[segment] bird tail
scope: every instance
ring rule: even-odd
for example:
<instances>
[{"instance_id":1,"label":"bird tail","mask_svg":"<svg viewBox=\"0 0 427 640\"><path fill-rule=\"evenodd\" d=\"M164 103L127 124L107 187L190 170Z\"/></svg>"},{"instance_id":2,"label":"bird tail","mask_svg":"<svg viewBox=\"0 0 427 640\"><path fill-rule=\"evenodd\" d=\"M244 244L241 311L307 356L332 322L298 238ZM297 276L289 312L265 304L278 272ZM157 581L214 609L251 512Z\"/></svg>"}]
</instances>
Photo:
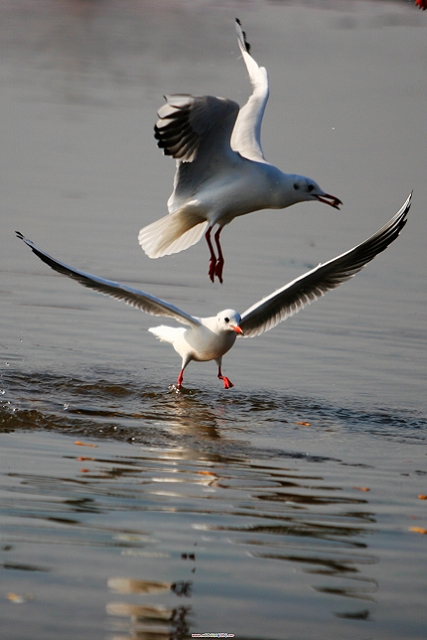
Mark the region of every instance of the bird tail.
<instances>
[{"instance_id":1,"label":"bird tail","mask_svg":"<svg viewBox=\"0 0 427 640\"><path fill-rule=\"evenodd\" d=\"M149 328L148 331L155 335L161 342L165 342L173 344L178 337L181 333L185 332L186 329L182 327L173 327L162 325L154 328Z\"/></svg>"},{"instance_id":2,"label":"bird tail","mask_svg":"<svg viewBox=\"0 0 427 640\"><path fill-rule=\"evenodd\" d=\"M178 253L197 243L205 231L208 223L198 212L193 210L189 207L184 207L174 212L169 214L141 229L138 236L138 240L141 247L148 257L155 259L167 255Z\"/></svg>"}]
</instances>

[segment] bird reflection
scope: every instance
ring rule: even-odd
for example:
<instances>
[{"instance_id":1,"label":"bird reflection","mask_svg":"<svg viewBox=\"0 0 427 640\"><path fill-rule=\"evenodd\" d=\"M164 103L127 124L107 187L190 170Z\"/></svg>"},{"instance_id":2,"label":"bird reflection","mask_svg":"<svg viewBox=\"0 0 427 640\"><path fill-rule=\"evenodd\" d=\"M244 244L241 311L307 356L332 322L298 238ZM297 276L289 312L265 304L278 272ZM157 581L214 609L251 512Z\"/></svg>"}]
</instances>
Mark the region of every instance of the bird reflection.
<instances>
[{"instance_id":1,"label":"bird reflection","mask_svg":"<svg viewBox=\"0 0 427 640\"><path fill-rule=\"evenodd\" d=\"M153 605L122 602L109 602L106 607L107 615L122 618L129 618L129 626L126 631L126 635L114 636L115 640L183 640L189 636L189 617L191 613L191 607L181 605L173 607L160 604ZM117 593L145 595L156 593L172 593L179 597L183 596L191 597L191 583L183 581L175 583L146 581L129 578L109 578L108 583L109 588Z\"/></svg>"},{"instance_id":2,"label":"bird reflection","mask_svg":"<svg viewBox=\"0 0 427 640\"><path fill-rule=\"evenodd\" d=\"M165 592L171 590L171 584L167 582L157 582L142 580L138 580L125 577L108 578L108 587L113 591L117 593L128 594L132 593L135 594L148 594Z\"/></svg>"},{"instance_id":3,"label":"bird reflection","mask_svg":"<svg viewBox=\"0 0 427 640\"><path fill-rule=\"evenodd\" d=\"M192 395L188 395L182 394L180 397L173 393L171 398L172 402L168 403L166 417L170 417L169 426L176 433L206 438L210 440L220 439L219 423L220 417L217 411L214 410L211 402L204 402Z\"/></svg>"},{"instance_id":4,"label":"bird reflection","mask_svg":"<svg viewBox=\"0 0 427 640\"><path fill-rule=\"evenodd\" d=\"M107 608L112 636L128 640L184 638L197 609L193 594L218 584L218 576L227 573L239 599L242 573L251 562L260 569L260 580L271 580L271 591L295 588L291 579L286 587L275 576L294 574L304 594L315 592L330 614L347 620L369 620L372 602L377 598L377 556L370 549L370 537L378 537L375 493L359 490L371 484L377 470L366 465L361 448L333 456L315 454L317 436L332 439L360 421L360 409L343 414L340 406L319 405L317 400L264 392L233 394L231 401L214 398L207 392L177 395L152 388L141 391L128 374L95 371L92 376L38 375L10 378L24 398L23 388L31 389L31 396L43 397L49 384L50 405L27 411L26 406L14 413L14 429L51 425L57 432L74 434L67 453L58 449L60 465L48 476L43 466L24 469L16 476L25 502L16 502L28 516L41 518L45 528L65 529L60 541L109 549L116 559L122 556L124 577L113 575L108 582L111 598ZM265 428L278 436L275 449L266 447L252 435ZM149 570L148 579L125 575L129 564ZM255 574L247 598L256 597L258 587ZM75 444L80 443L97 438L97 447L88 449ZM369 424L394 418L368 414ZM55 471L64 464L69 465L69 473ZM180 572L167 573L178 562ZM299 427L302 417L310 426ZM170 531L158 526L167 521ZM266 598L260 583L260 598ZM69 409L62 408L66 399Z\"/></svg>"}]
</instances>

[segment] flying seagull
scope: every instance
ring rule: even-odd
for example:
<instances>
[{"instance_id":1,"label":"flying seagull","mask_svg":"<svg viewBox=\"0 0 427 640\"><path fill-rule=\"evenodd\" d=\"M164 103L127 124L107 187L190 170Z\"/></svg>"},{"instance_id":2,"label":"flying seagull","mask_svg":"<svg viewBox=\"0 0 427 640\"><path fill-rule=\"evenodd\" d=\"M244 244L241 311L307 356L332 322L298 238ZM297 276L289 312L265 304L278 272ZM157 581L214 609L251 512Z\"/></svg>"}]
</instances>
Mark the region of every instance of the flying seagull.
<instances>
[{"instance_id":1,"label":"flying seagull","mask_svg":"<svg viewBox=\"0 0 427 640\"><path fill-rule=\"evenodd\" d=\"M75 269L55 259L37 247L19 232L15 234L26 243L39 258L54 270L75 280L84 286L138 308L151 315L168 317L184 325L180 327L160 326L148 329L161 341L170 343L182 358L182 363L176 386L178 390L182 387L184 370L191 361L215 361L218 367L217 377L223 381L225 389L233 386L230 380L221 373L222 356L230 350L238 336L249 338L257 336L271 329L326 293L351 278L398 237L405 224L411 201L411 193L402 207L390 221L372 236L352 249L327 262L321 264L254 304L241 315L235 310L227 309L211 317L203 318L190 315L171 304L144 292Z\"/></svg>"},{"instance_id":2,"label":"flying seagull","mask_svg":"<svg viewBox=\"0 0 427 640\"><path fill-rule=\"evenodd\" d=\"M164 153L176 159L177 166L173 192L168 201L169 214L141 229L138 238L140 246L151 259L180 252L197 243L204 233L210 252L208 275L213 283L215 276L222 282L224 260L220 239L221 230L236 217L262 209L281 209L302 201L321 201L338 209L342 202L336 197L324 192L314 180L301 175L286 174L265 160L260 141L261 124L269 93L267 70L258 65L251 55L240 22L236 19L236 28L239 47L246 65L253 91L247 103L240 109L237 103L229 99L210 96L195 97L184 94L165 96L166 102L158 111L158 120L155 126L155 137ZM212 228L217 225L214 236L217 254L214 249L211 237Z\"/></svg>"}]
</instances>

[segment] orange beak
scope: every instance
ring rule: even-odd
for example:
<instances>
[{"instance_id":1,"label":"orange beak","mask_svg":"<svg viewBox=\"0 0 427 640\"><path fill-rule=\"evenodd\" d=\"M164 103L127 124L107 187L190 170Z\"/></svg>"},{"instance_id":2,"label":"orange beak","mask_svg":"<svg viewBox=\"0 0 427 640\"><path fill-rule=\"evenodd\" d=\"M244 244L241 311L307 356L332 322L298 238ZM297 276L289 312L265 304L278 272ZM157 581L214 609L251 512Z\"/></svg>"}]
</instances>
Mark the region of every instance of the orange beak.
<instances>
[{"instance_id":1,"label":"orange beak","mask_svg":"<svg viewBox=\"0 0 427 640\"><path fill-rule=\"evenodd\" d=\"M240 326L236 325L230 325L230 326L237 334L242 335L243 335L243 331Z\"/></svg>"}]
</instances>

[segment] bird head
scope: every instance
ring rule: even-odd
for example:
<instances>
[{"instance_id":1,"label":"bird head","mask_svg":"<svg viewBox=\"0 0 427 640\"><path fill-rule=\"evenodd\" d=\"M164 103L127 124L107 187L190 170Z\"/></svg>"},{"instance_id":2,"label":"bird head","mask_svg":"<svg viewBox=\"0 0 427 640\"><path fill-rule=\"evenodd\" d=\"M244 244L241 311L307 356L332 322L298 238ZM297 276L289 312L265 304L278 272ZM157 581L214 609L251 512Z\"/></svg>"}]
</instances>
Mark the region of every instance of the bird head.
<instances>
[{"instance_id":1,"label":"bird head","mask_svg":"<svg viewBox=\"0 0 427 640\"><path fill-rule=\"evenodd\" d=\"M218 330L223 332L234 332L239 335L243 335L243 332L240 326L241 318L238 312L230 309L219 312L216 317Z\"/></svg>"},{"instance_id":2,"label":"bird head","mask_svg":"<svg viewBox=\"0 0 427 640\"><path fill-rule=\"evenodd\" d=\"M338 209L342 203L341 200L334 196L323 191L315 181L304 176L295 175L290 177L290 187L292 194L294 203L306 201L317 200Z\"/></svg>"}]
</instances>

